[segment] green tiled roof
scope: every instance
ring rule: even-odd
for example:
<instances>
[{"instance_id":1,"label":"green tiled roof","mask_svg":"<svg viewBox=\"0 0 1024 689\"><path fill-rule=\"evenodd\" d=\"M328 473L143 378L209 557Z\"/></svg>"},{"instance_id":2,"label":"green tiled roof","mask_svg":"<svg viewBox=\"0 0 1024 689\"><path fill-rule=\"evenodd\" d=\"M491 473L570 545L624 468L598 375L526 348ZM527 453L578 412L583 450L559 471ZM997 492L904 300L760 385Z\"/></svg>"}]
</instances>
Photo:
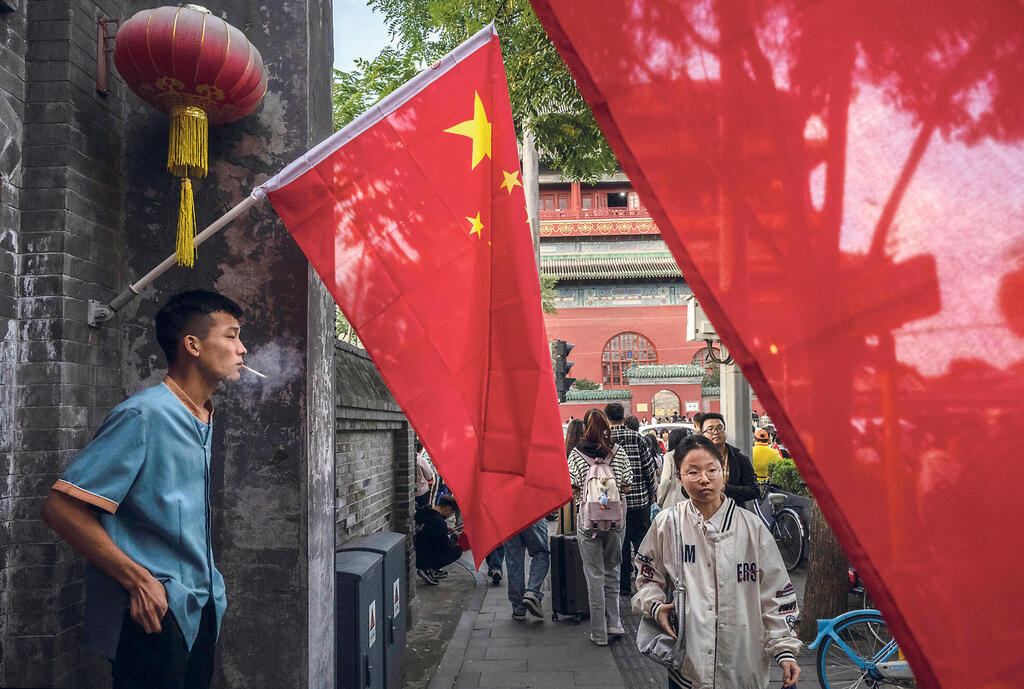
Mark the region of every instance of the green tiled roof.
<instances>
[{"instance_id":1,"label":"green tiled roof","mask_svg":"<svg viewBox=\"0 0 1024 689\"><path fill-rule=\"evenodd\" d=\"M625 375L630 379L653 378L698 377L702 377L705 373L703 368L696 364L676 364L674 365L635 365L626 370Z\"/></svg>"},{"instance_id":2,"label":"green tiled roof","mask_svg":"<svg viewBox=\"0 0 1024 689\"><path fill-rule=\"evenodd\" d=\"M713 397L720 396L720 386L708 386L702 388L702 395L706 397Z\"/></svg>"},{"instance_id":3,"label":"green tiled roof","mask_svg":"<svg viewBox=\"0 0 1024 689\"><path fill-rule=\"evenodd\" d=\"M608 389L604 390L569 390L566 394L566 402L614 399L631 399L631 392L626 389Z\"/></svg>"},{"instance_id":4,"label":"green tiled roof","mask_svg":"<svg viewBox=\"0 0 1024 689\"><path fill-rule=\"evenodd\" d=\"M645 253L611 254L566 254L541 257L541 274L555 277L561 280L650 278L681 277L681 272L670 252L647 252Z\"/></svg>"}]
</instances>

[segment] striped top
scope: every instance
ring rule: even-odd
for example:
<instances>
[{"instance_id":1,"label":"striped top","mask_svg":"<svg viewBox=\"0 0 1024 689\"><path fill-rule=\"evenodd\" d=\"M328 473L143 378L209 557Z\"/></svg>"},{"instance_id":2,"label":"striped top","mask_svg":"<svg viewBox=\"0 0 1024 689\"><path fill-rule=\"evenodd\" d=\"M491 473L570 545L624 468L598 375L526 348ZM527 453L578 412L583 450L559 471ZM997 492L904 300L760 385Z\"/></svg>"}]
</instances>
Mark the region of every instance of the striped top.
<instances>
[{"instance_id":1,"label":"striped top","mask_svg":"<svg viewBox=\"0 0 1024 689\"><path fill-rule=\"evenodd\" d=\"M611 463L612 470L615 476L616 482L620 490L633 484L633 474L628 457L624 448L620 445L613 446L614 453ZM590 469L590 465L585 456L577 447L572 450L567 458L572 486L582 489Z\"/></svg>"}]
</instances>

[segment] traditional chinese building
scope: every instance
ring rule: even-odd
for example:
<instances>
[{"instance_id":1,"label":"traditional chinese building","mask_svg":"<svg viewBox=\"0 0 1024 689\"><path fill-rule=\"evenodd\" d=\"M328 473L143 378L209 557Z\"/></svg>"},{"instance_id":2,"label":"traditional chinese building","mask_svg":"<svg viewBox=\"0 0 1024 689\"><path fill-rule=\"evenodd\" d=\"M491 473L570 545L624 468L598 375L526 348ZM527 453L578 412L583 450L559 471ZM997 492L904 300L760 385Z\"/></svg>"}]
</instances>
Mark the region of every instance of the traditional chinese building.
<instances>
[{"instance_id":1,"label":"traditional chinese building","mask_svg":"<svg viewBox=\"0 0 1024 689\"><path fill-rule=\"evenodd\" d=\"M556 313L545 316L549 338L572 342L573 377L601 384L602 391L572 391L562 410L563 420L613 400L623 402L637 417L649 419L710 409L702 398L701 380L704 375L702 345L685 340L686 300L692 293L650 215L624 175L619 173L592 185L566 182L556 175L542 172L540 179L541 273L557 278Z\"/></svg>"}]
</instances>

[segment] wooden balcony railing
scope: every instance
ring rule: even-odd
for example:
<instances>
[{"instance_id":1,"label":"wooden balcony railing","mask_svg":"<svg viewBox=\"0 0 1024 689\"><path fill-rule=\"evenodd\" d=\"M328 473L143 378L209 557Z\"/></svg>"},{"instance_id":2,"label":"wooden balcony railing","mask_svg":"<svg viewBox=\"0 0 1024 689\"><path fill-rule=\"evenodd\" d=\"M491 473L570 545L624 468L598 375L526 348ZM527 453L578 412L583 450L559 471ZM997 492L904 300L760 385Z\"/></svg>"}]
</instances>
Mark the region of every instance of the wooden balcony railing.
<instances>
[{"instance_id":1,"label":"wooden balcony railing","mask_svg":"<svg viewBox=\"0 0 1024 689\"><path fill-rule=\"evenodd\" d=\"M588 209L542 210L538 213L541 220L606 219L631 218L651 218L650 212L643 206L634 208L612 208Z\"/></svg>"}]
</instances>

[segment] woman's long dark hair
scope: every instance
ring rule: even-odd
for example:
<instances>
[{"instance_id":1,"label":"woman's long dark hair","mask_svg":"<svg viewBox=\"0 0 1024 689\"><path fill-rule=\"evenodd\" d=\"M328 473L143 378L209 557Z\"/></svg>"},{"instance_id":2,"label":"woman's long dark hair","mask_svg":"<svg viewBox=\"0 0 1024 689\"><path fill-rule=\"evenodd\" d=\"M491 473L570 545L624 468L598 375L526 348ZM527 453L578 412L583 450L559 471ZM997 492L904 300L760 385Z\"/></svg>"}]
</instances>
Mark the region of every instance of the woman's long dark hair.
<instances>
[{"instance_id":1,"label":"woman's long dark hair","mask_svg":"<svg viewBox=\"0 0 1024 689\"><path fill-rule=\"evenodd\" d=\"M668 442L666 452L675 450L683 440L685 438L689 435L687 431L681 428L674 428L669 434Z\"/></svg>"},{"instance_id":2,"label":"woman's long dark hair","mask_svg":"<svg viewBox=\"0 0 1024 689\"><path fill-rule=\"evenodd\" d=\"M571 451L583 439L584 425L583 419L573 419L568 422L565 439L566 457Z\"/></svg>"},{"instance_id":3,"label":"woman's long dark hair","mask_svg":"<svg viewBox=\"0 0 1024 689\"><path fill-rule=\"evenodd\" d=\"M596 445L601 455L606 455L611 453L612 447L610 440L610 423L604 412L596 408L592 408L586 412L584 419L584 431L582 441L592 445Z\"/></svg>"}]
</instances>

